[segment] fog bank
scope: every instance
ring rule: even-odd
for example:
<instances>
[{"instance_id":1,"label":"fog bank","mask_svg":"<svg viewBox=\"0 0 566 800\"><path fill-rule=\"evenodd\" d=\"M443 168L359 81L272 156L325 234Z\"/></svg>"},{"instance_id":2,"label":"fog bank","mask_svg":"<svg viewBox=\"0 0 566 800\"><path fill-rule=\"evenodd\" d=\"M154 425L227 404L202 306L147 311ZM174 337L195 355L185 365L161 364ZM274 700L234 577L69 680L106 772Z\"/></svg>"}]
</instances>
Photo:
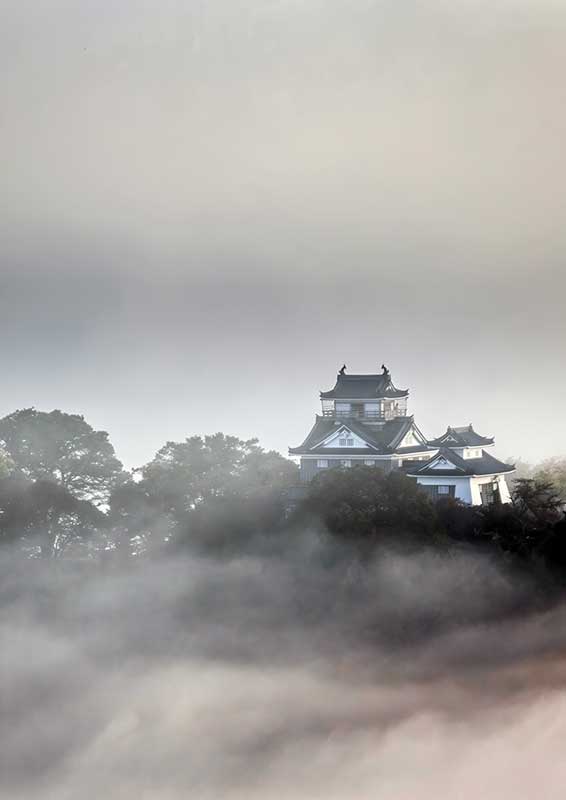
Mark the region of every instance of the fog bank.
<instances>
[{"instance_id":1,"label":"fog bank","mask_svg":"<svg viewBox=\"0 0 566 800\"><path fill-rule=\"evenodd\" d=\"M100 798L293 798L464 798L561 798L566 772L561 754L564 734L566 607L543 608L533 601L533 587L476 555L382 555L366 568L316 535L304 533L275 552L223 561L189 556L142 562L124 569L76 563L38 564L4 555L0 569L0 642L2 695L1 800Z\"/></svg>"}]
</instances>

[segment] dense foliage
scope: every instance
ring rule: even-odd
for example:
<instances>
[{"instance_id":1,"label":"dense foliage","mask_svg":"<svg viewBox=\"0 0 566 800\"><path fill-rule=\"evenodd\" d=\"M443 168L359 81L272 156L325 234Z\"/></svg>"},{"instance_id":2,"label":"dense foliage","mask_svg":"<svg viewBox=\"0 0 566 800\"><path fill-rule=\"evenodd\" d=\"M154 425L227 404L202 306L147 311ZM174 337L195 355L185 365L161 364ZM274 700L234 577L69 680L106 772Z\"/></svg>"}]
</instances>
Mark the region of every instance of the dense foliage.
<instances>
[{"instance_id":1,"label":"dense foliage","mask_svg":"<svg viewBox=\"0 0 566 800\"><path fill-rule=\"evenodd\" d=\"M17 474L35 481L52 481L63 487L79 499L91 501L98 504L106 502L113 488L123 479L123 468L105 431L95 431L80 415L64 413L58 410L48 413L30 408L16 411L0 420L0 440Z\"/></svg>"},{"instance_id":2,"label":"dense foliage","mask_svg":"<svg viewBox=\"0 0 566 800\"><path fill-rule=\"evenodd\" d=\"M438 529L434 505L416 483L398 471L386 473L373 467L360 466L352 469L338 469L319 474L309 488L309 493L301 508L301 512L311 512L323 521L329 530L339 536L358 541L362 539L380 541L400 537L429 541Z\"/></svg>"},{"instance_id":3,"label":"dense foliage","mask_svg":"<svg viewBox=\"0 0 566 800\"><path fill-rule=\"evenodd\" d=\"M470 508L451 498L435 503L412 480L399 472L386 473L371 467L329 470L302 489L300 500L292 499L298 479L297 466L274 451L265 452L255 440L243 440L220 433L165 444L148 464L130 473L124 471L105 432L94 430L81 416L55 411L47 413L25 408L0 420L0 540L34 557L131 557L144 555L156 548L183 548L187 545L218 553L237 552L308 525L349 544L363 553L378 546L490 548L508 558L566 574L566 523L564 517L564 462L557 458L513 482L511 504Z\"/></svg>"}]
</instances>

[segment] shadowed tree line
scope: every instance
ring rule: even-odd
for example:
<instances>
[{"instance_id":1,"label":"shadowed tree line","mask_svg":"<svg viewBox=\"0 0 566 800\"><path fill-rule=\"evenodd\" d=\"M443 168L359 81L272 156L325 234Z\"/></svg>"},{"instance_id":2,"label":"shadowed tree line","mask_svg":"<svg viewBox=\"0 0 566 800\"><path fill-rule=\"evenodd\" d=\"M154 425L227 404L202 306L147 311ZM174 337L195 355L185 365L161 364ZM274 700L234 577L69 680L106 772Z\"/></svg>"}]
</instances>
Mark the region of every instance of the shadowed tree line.
<instances>
[{"instance_id":1,"label":"shadowed tree line","mask_svg":"<svg viewBox=\"0 0 566 800\"><path fill-rule=\"evenodd\" d=\"M364 551L384 544L395 547L485 547L523 562L566 573L566 525L564 514L566 462L555 459L514 482L511 504L469 508L451 498L435 503L412 480L399 472L385 473L371 466L331 470L316 477L299 503L291 504L292 488L297 482L297 466L274 451L264 451L254 439L246 441L219 433L207 436L193 436L182 442L167 442L146 465L129 473L123 468L105 431L95 431L82 416L55 411L48 413L32 409L17 410L0 421L0 539L32 557L130 558L166 548L192 547L219 553L236 553L309 524Z\"/></svg>"},{"instance_id":2,"label":"shadowed tree line","mask_svg":"<svg viewBox=\"0 0 566 800\"><path fill-rule=\"evenodd\" d=\"M297 480L297 467L274 451L265 452L254 439L246 441L219 433L208 436L193 436L182 442L167 442L149 463L131 472L124 470L105 432L94 430L82 416L55 411L48 413L31 408L16 411L0 420L0 538L16 544L31 555L47 557L99 555L112 552L126 556L141 554L166 543L179 544L186 540L219 546L277 525L284 512L284 489Z\"/></svg>"},{"instance_id":3,"label":"shadowed tree line","mask_svg":"<svg viewBox=\"0 0 566 800\"><path fill-rule=\"evenodd\" d=\"M486 507L470 507L450 497L433 503L413 480L398 472L385 473L372 467L332 470L317 476L310 487L308 496L295 511L301 518L310 515L321 520L332 533L355 543L384 543L390 546L432 546L442 548L458 545L491 548L510 557L558 568L566 568L566 525L563 500L552 481L542 476L514 481L511 504L496 503Z\"/></svg>"}]
</instances>

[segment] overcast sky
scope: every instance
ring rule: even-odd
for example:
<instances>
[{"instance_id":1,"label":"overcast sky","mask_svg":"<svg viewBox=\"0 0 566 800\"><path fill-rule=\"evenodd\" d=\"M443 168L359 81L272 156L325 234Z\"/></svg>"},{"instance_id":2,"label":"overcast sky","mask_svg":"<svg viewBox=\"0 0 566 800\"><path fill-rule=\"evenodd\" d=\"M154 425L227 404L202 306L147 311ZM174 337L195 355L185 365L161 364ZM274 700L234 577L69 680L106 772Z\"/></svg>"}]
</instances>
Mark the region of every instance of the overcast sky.
<instances>
[{"instance_id":1,"label":"overcast sky","mask_svg":"<svg viewBox=\"0 0 566 800\"><path fill-rule=\"evenodd\" d=\"M406 0L3 0L0 4L1 159L0 204L0 333L3 353L0 415L28 405L83 413L94 426L108 430L119 455L128 467L143 464L165 440L223 430L280 450L299 444L312 424L320 390L330 389L344 360L352 373L377 371L385 361L398 387L411 389L411 409L424 433L437 436L446 426L473 423L481 434L496 436L498 455L536 459L566 453L565 403L566 175L566 4L557 0Z\"/></svg>"}]
</instances>

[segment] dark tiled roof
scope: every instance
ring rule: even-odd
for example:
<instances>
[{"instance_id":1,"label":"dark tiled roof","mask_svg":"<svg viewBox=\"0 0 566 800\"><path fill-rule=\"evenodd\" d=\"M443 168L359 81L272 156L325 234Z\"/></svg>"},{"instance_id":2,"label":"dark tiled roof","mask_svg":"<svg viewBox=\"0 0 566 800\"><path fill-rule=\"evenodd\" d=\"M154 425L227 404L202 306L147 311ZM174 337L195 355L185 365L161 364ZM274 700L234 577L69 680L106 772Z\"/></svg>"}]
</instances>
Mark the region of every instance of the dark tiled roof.
<instances>
[{"instance_id":1,"label":"dark tiled roof","mask_svg":"<svg viewBox=\"0 0 566 800\"><path fill-rule=\"evenodd\" d=\"M430 445L436 447L463 447L486 446L494 443L494 439L481 436L474 431L472 425L460 427L448 427L446 432L441 436L429 442Z\"/></svg>"},{"instance_id":2,"label":"dark tiled roof","mask_svg":"<svg viewBox=\"0 0 566 800\"><path fill-rule=\"evenodd\" d=\"M399 447L395 449L395 453L400 455L418 453L430 453L434 448L430 446L426 445L417 445L419 446Z\"/></svg>"},{"instance_id":3,"label":"dark tiled roof","mask_svg":"<svg viewBox=\"0 0 566 800\"><path fill-rule=\"evenodd\" d=\"M465 476L498 474L515 471L515 467L500 461L483 450L481 458L465 459L447 448L443 448L437 454L427 461L405 466L404 468L407 474L415 476ZM443 457L454 465L454 468L447 467L442 469L429 469L430 465L436 460L439 455Z\"/></svg>"},{"instance_id":4,"label":"dark tiled roof","mask_svg":"<svg viewBox=\"0 0 566 800\"><path fill-rule=\"evenodd\" d=\"M399 398L408 396L408 390L399 390L393 385L390 375L386 374L354 375L338 374L336 384L332 390L320 393L321 399L341 399Z\"/></svg>"},{"instance_id":5,"label":"dark tiled roof","mask_svg":"<svg viewBox=\"0 0 566 800\"><path fill-rule=\"evenodd\" d=\"M343 421L337 422L333 417L321 417L317 416L313 427L302 444L297 447L288 449L290 453L317 452L312 449L332 433L339 430L344 426L361 437L371 445L371 447L368 452L380 451L380 448L363 424L353 420L348 420L347 424Z\"/></svg>"},{"instance_id":6,"label":"dark tiled roof","mask_svg":"<svg viewBox=\"0 0 566 800\"><path fill-rule=\"evenodd\" d=\"M371 446L366 449L353 449L336 448L336 452L355 454L390 454L397 452L396 447L406 434L414 426L413 417L399 417L386 423L380 427L365 424L354 419L343 420L338 422L333 418L321 417L317 416L314 427L300 446L288 449L290 454L319 454L331 453L331 449L315 447L334 431L338 430L342 427L346 427L365 441ZM398 452L408 453L426 451L426 446L417 445L413 447L403 448Z\"/></svg>"}]
</instances>

